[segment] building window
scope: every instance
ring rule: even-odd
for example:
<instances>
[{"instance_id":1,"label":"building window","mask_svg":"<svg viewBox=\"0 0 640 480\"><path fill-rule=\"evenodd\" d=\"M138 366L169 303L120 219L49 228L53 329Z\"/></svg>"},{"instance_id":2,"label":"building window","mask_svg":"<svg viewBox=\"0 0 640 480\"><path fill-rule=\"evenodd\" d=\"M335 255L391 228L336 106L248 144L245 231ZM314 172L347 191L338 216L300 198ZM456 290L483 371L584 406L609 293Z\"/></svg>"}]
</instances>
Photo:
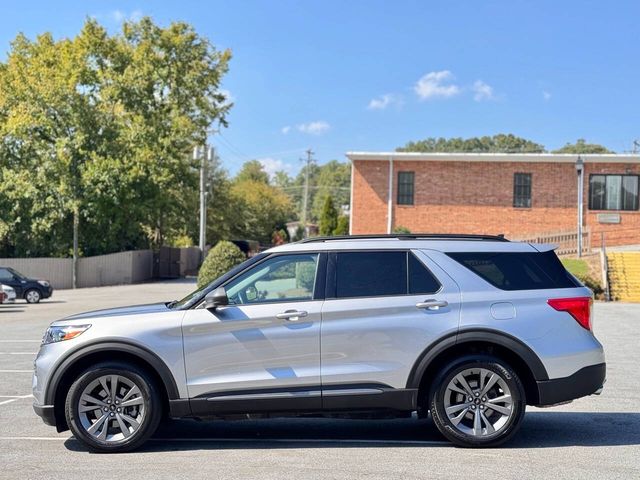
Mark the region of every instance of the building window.
<instances>
[{"instance_id":1,"label":"building window","mask_svg":"<svg viewBox=\"0 0 640 480\"><path fill-rule=\"evenodd\" d=\"M598 175L590 175L589 182L589 208L592 210L616 210L627 211L638 210L639 206L639 175Z\"/></svg>"},{"instance_id":2,"label":"building window","mask_svg":"<svg viewBox=\"0 0 640 480\"><path fill-rule=\"evenodd\" d=\"M414 205L414 172L398 172L398 185L397 204L402 205Z\"/></svg>"},{"instance_id":3,"label":"building window","mask_svg":"<svg viewBox=\"0 0 640 480\"><path fill-rule=\"evenodd\" d=\"M532 175L529 173L514 173L514 187L513 206L519 208L531 208L531 195Z\"/></svg>"}]
</instances>

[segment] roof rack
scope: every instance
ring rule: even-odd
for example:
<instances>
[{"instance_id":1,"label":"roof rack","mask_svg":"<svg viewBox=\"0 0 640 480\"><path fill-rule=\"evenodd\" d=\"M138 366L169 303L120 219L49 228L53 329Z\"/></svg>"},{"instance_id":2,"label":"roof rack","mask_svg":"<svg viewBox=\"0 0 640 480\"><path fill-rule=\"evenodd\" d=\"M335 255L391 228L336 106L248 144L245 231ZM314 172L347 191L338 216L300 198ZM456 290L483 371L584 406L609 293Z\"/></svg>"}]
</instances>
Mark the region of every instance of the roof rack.
<instances>
[{"instance_id":1,"label":"roof rack","mask_svg":"<svg viewBox=\"0 0 640 480\"><path fill-rule=\"evenodd\" d=\"M301 240L297 243L308 243L323 242L341 240L363 240L386 239L411 240L462 240L489 241L510 242L504 236L504 234L496 235L459 234L440 234L418 233L416 234L370 234L352 235L336 236L312 237Z\"/></svg>"}]
</instances>

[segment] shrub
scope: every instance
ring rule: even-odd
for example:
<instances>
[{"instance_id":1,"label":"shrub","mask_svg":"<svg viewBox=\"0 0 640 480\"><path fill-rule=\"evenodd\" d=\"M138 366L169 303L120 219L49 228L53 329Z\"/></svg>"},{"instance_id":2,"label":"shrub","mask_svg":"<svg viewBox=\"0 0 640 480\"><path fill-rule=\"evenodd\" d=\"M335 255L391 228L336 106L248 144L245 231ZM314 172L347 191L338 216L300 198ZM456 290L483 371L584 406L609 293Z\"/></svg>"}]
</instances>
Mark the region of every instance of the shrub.
<instances>
[{"instance_id":1,"label":"shrub","mask_svg":"<svg viewBox=\"0 0 640 480\"><path fill-rule=\"evenodd\" d=\"M397 226L393 229L393 233L396 234L411 234L411 230L406 227L402 226Z\"/></svg>"},{"instance_id":2,"label":"shrub","mask_svg":"<svg viewBox=\"0 0 640 480\"><path fill-rule=\"evenodd\" d=\"M338 236L343 235L348 235L349 233L349 217L344 215L340 215L338 219L337 225L333 233L333 234Z\"/></svg>"},{"instance_id":3,"label":"shrub","mask_svg":"<svg viewBox=\"0 0 640 480\"><path fill-rule=\"evenodd\" d=\"M302 262L297 264L296 273L296 288L302 288L309 291L313 291L313 287L315 278L316 267L316 263L312 261L307 262Z\"/></svg>"},{"instance_id":4,"label":"shrub","mask_svg":"<svg viewBox=\"0 0 640 480\"><path fill-rule=\"evenodd\" d=\"M246 258L242 251L234 244L224 240L217 243L215 247L210 250L199 271L197 282L197 286L201 287L211 282L245 260Z\"/></svg>"},{"instance_id":5,"label":"shrub","mask_svg":"<svg viewBox=\"0 0 640 480\"><path fill-rule=\"evenodd\" d=\"M574 276L579 279L582 283L593 291L595 297L598 298L604 293L604 289L599 281L588 275L580 275L574 273Z\"/></svg>"}]
</instances>

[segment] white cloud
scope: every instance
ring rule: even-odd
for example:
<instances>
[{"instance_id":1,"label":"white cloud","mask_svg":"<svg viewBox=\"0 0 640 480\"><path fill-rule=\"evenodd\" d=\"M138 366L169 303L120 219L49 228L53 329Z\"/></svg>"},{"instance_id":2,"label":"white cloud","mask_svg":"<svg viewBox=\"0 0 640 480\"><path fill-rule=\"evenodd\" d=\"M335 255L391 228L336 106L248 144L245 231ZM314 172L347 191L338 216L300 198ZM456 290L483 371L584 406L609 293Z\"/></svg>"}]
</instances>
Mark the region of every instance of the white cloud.
<instances>
[{"instance_id":1,"label":"white cloud","mask_svg":"<svg viewBox=\"0 0 640 480\"><path fill-rule=\"evenodd\" d=\"M369 103L367 108L371 110L383 110L390 106L394 105L400 107L403 103L403 99L399 95L391 94L385 94L375 98L371 99Z\"/></svg>"},{"instance_id":2,"label":"white cloud","mask_svg":"<svg viewBox=\"0 0 640 480\"><path fill-rule=\"evenodd\" d=\"M551 93L545 90L543 90L542 94L543 98L545 101L549 101L550 100L552 96Z\"/></svg>"},{"instance_id":3,"label":"white cloud","mask_svg":"<svg viewBox=\"0 0 640 480\"><path fill-rule=\"evenodd\" d=\"M447 70L442 71L432 72L426 74L418 80L413 89L421 100L425 100L433 98L448 98L456 95L460 93L460 88L457 84L449 83L455 78L451 72Z\"/></svg>"},{"instance_id":4,"label":"white cloud","mask_svg":"<svg viewBox=\"0 0 640 480\"><path fill-rule=\"evenodd\" d=\"M485 100L493 100L496 98L494 94L493 88L489 85L481 80L478 80L473 83L472 89L474 93L474 100L478 102Z\"/></svg>"},{"instance_id":5,"label":"white cloud","mask_svg":"<svg viewBox=\"0 0 640 480\"><path fill-rule=\"evenodd\" d=\"M315 135L321 135L326 132L331 128L329 124L325 121L315 121L313 122L300 124L296 126L297 130L304 133Z\"/></svg>"},{"instance_id":6,"label":"white cloud","mask_svg":"<svg viewBox=\"0 0 640 480\"><path fill-rule=\"evenodd\" d=\"M288 134L291 129L291 126L284 126L281 130L282 134Z\"/></svg>"},{"instance_id":7,"label":"white cloud","mask_svg":"<svg viewBox=\"0 0 640 480\"><path fill-rule=\"evenodd\" d=\"M289 174L292 174L294 171L294 166L279 159L274 158L270 157L260 158L258 160L271 179L277 171L284 171Z\"/></svg>"}]
</instances>

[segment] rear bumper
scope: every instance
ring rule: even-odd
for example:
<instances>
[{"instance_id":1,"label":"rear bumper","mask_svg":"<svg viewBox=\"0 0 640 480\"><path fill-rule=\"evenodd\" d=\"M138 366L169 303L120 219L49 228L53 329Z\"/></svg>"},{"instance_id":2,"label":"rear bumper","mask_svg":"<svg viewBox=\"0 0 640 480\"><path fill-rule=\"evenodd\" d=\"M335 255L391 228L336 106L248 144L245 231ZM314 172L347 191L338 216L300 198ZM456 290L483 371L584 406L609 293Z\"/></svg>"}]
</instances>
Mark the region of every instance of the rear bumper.
<instances>
[{"instance_id":1,"label":"rear bumper","mask_svg":"<svg viewBox=\"0 0 640 480\"><path fill-rule=\"evenodd\" d=\"M42 418L43 422L47 425L52 426L56 426L56 422L54 410L54 405L38 405L34 403L33 408L36 414Z\"/></svg>"},{"instance_id":2,"label":"rear bumper","mask_svg":"<svg viewBox=\"0 0 640 480\"><path fill-rule=\"evenodd\" d=\"M538 406L547 406L566 402L598 392L602 387L606 378L606 364L602 363L582 368L575 373L567 377L547 380L537 382L538 394Z\"/></svg>"}]
</instances>

